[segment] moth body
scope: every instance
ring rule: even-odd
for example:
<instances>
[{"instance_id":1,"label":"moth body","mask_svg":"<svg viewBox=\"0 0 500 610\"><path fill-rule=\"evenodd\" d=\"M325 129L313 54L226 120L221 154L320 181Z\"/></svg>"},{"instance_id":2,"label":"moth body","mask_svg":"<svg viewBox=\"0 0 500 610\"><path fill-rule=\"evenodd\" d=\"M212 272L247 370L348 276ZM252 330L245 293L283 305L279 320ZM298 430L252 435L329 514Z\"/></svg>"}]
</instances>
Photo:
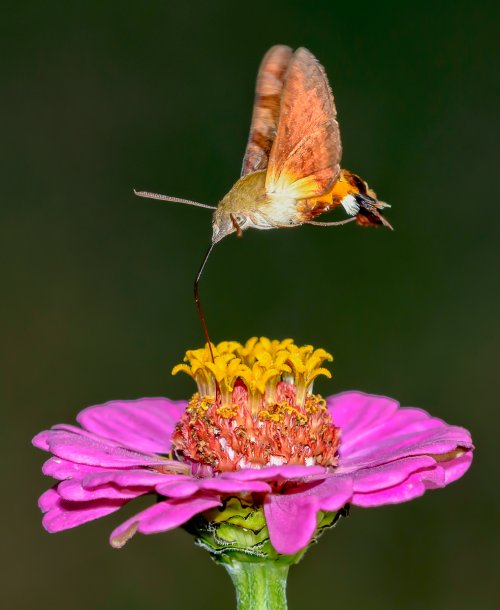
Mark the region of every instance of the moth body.
<instances>
[{"instance_id":1,"label":"moth body","mask_svg":"<svg viewBox=\"0 0 500 610\"><path fill-rule=\"evenodd\" d=\"M216 243L231 233L238 232L251 228L263 230L301 224L300 215L297 209L297 200L286 193L268 193L265 185L266 171L262 170L248 174L240 178L221 201L213 214L212 228L213 230L212 243Z\"/></svg>"},{"instance_id":2,"label":"moth body","mask_svg":"<svg viewBox=\"0 0 500 610\"><path fill-rule=\"evenodd\" d=\"M141 196L213 209L212 230L212 245L235 232L239 235L248 228L264 229L292 227L307 223L333 226L356 220L358 224L367 226L390 225L379 211L388 205L377 200L376 195L360 177L340 167L342 148L335 103L324 69L307 49L300 48L295 51L285 45L276 45L269 50L262 61L257 77L256 92L249 137L242 165L241 176L217 207L188 200L143 191L135 193ZM350 218L334 222L316 222L316 217L341 205Z\"/></svg>"},{"instance_id":3,"label":"moth body","mask_svg":"<svg viewBox=\"0 0 500 610\"><path fill-rule=\"evenodd\" d=\"M216 243L228 235L235 232L239 234L248 228L263 229L281 228L299 226L336 207L342 206L348 215L356 217L358 224L375 225L383 224L390 227L389 222L377 211L390 205L378 200L374 191L357 175L347 170L340 170L338 177L327 192L315 198L305 199L296 199L287 190L268 192L266 188L266 170L261 170L246 175L239 179L219 204L213 215L212 226L213 230L212 243Z\"/></svg>"}]
</instances>

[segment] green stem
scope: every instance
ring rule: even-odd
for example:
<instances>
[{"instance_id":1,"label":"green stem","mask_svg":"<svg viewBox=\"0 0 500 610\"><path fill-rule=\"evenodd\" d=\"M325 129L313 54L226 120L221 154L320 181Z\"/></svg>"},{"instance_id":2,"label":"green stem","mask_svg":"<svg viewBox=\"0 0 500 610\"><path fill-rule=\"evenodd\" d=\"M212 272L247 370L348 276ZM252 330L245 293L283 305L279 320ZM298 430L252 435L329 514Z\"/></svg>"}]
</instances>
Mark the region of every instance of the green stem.
<instances>
[{"instance_id":1,"label":"green stem","mask_svg":"<svg viewBox=\"0 0 500 610\"><path fill-rule=\"evenodd\" d=\"M237 602L237 610L287 610L286 591L286 584L289 566L279 562L266 560L259 562L245 561L247 562L233 561L223 564L231 577L236 590Z\"/></svg>"}]
</instances>

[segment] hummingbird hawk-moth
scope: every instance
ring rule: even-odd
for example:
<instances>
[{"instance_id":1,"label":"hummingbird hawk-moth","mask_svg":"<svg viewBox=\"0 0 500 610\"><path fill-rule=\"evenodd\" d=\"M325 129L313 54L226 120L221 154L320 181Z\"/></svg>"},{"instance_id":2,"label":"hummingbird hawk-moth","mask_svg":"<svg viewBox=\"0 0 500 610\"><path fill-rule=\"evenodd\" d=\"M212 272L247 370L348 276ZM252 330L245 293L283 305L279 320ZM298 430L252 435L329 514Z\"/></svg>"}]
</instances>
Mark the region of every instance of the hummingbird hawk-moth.
<instances>
[{"instance_id":1,"label":"hummingbird hawk-moth","mask_svg":"<svg viewBox=\"0 0 500 610\"><path fill-rule=\"evenodd\" d=\"M212 224L212 242L201 266L195 282L195 297L209 347L210 343L199 302L198 285L205 264L214 245L233 232L239 236L248 228L262 229L289 228L306 224L333 226L355 221L360 225L392 227L382 214L383 208L387 207L358 175L340 168L342 147L334 99L324 69L307 49L300 48L294 52L289 46L279 45L272 47L264 56L258 72L254 105L249 137L242 165L241 176L216 207L188 200L142 191L134 191L138 196L214 209ZM334 222L316 222L316 217L339 206L343 207L349 218Z\"/></svg>"}]
</instances>

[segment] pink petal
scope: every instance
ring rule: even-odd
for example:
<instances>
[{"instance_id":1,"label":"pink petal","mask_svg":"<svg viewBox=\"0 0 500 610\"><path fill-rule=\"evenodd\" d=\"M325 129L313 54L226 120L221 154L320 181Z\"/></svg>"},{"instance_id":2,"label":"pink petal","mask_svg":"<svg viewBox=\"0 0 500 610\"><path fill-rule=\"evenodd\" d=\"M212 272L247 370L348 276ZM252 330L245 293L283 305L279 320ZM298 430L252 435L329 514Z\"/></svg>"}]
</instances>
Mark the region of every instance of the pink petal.
<instances>
[{"instance_id":1,"label":"pink petal","mask_svg":"<svg viewBox=\"0 0 500 610\"><path fill-rule=\"evenodd\" d=\"M259 480L267 481L280 480L290 480L306 478L327 473L326 469L320 466L284 465L280 466L274 466L257 469L247 468L232 472L226 472L219 476L222 478L242 481Z\"/></svg>"},{"instance_id":2,"label":"pink petal","mask_svg":"<svg viewBox=\"0 0 500 610\"><path fill-rule=\"evenodd\" d=\"M77 426L66 424L55 424L51 429L43 431L36 435L32 440L32 444L38 448L46 451L50 450L49 445L49 441L54 438L55 434L60 436L62 432L67 432L99 442L104 442L110 446L120 446L120 444L109 439L105 439L98 435L92 433Z\"/></svg>"},{"instance_id":3,"label":"pink petal","mask_svg":"<svg viewBox=\"0 0 500 610\"><path fill-rule=\"evenodd\" d=\"M269 493L273 490L270 485L261 481L236 481L224 479L220 477L213 477L215 478L197 479L178 481L173 479L169 482L160 484L156 486L156 491L162 495L173 498L181 498L193 495L199 491L213 491L224 494L252 493Z\"/></svg>"},{"instance_id":4,"label":"pink petal","mask_svg":"<svg viewBox=\"0 0 500 610\"><path fill-rule=\"evenodd\" d=\"M398 408L398 403L388 398L368 395L357 392L348 392L329 398L329 408L336 425L341 427L342 437L340 452L340 465L345 473L349 468L353 471L410 456L445 454L460 447L471 448L472 444L469 432L462 428L448 425L440 419L434 418L421 409L409 408Z\"/></svg>"},{"instance_id":5,"label":"pink petal","mask_svg":"<svg viewBox=\"0 0 500 610\"><path fill-rule=\"evenodd\" d=\"M448 462L440 462L439 466L443 469L445 477L445 483L448 484L453 482L462 476L469 468L472 462L473 456L472 451L467 451L466 453Z\"/></svg>"},{"instance_id":6,"label":"pink petal","mask_svg":"<svg viewBox=\"0 0 500 610\"><path fill-rule=\"evenodd\" d=\"M232 494L243 493L271 493L272 489L270 485L266 482L257 480L233 481L218 477L211 479L203 479L201 483L200 490L213 491L220 493Z\"/></svg>"},{"instance_id":7,"label":"pink petal","mask_svg":"<svg viewBox=\"0 0 500 610\"><path fill-rule=\"evenodd\" d=\"M350 477L339 477L332 476L320 482L297 487L284 494L273 494L266 496L264 509L271 542L274 548L281 554L293 554L306 547L309 543L317 527L317 514L319 510L336 511L343 507L349 500L352 494L352 482Z\"/></svg>"},{"instance_id":8,"label":"pink petal","mask_svg":"<svg viewBox=\"0 0 500 610\"><path fill-rule=\"evenodd\" d=\"M317 503L314 497L306 496L290 497L286 495L276 495L268 495L264 506L264 510L271 543L277 552L286 555L291 555L306 547L309 543L317 526Z\"/></svg>"},{"instance_id":9,"label":"pink petal","mask_svg":"<svg viewBox=\"0 0 500 610\"><path fill-rule=\"evenodd\" d=\"M52 430L46 430L39 433L33 437L32 442L33 445L38 448L49 452L48 439L52 435Z\"/></svg>"},{"instance_id":10,"label":"pink petal","mask_svg":"<svg viewBox=\"0 0 500 610\"><path fill-rule=\"evenodd\" d=\"M83 464L79 464L57 457L50 457L44 464L42 468L43 474L54 477L56 479L61 480L73 478L81 479L90 473L102 472L104 469L98 466L91 466Z\"/></svg>"},{"instance_id":11,"label":"pink petal","mask_svg":"<svg viewBox=\"0 0 500 610\"><path fill-rule=\"evenodd\" d=\"M436 463L432 457L426 456L419 456L406 458L378 466L369 468L365 468L351 474L353 481L353 488L355 492L364 492L376 491L396 485L406 480L411 474L422 469L435 467ZM335 474L340 475L343 473L340 467Z\"/></svg>"},{"instance_id":12,"label":"pink petal","mask_svg":"<svg viewBox=\"0 0 500 610\"><path fill-rule=\"evenodd\" d=\"M378 491L366 493L354 493L351 501L353 505L365 507L373 507L388 504L402 503L423 495L427 489L443 488L446 484L444 469L439 466L414 473L401 483L397 485Z\"/></svg>"},{"instance_id":13,"label":"pink petal","mask_svg":"<svg viewBox=\"0 0 500 610\"><path fill-rule=\"evenodd\" d=\"M192 479L187 479L187 478L181 481L159 482L155 488L158 494L166 497L179 498L185 498L193 495L197 493L199 489L199 481Z\"/></svg>"},{"instance_id":14,"label":"pink petal","mask_svg":"<svg viewBox=\"0 0 500 610\"><path fill-rule=\"evenodd\" d=\"M132 499L149 492L150 490L144 487L136 488L123 488L112 485L104 485L90 490L83 488L80 481L75 479L62 481L58 486L57 490L59 494L64 500L68 500L80 502L84 502L102 499L116 500L117 499Z\"/></svg>"},{"instance_id":15,"label":"pink petal","mask_svg":"<svg viewBox=\"0 0 500 610\"><path fill-rule=\"evenodd\" d=\"M46 511L42 521L44 527L50 533L54 533L75 527L87 522L104 516L116 511L120 508L128 501L127 499L117 500L98 500L91 502L73 502L64 500L57 494L46 492L40 499L40 503ZM52 492L55 490L48 490Z\"/></svg>"},{"instance_id":16,"label":"pink petal","mask_svg":"<svg viewBox=\"0 0 500 610\"><path fill-rule=\"evenodd\" d=\"M355 391L348 391L329 397L327 400L328 407L333 419L335 425L341 428L342 434L342 443L348 443L353 439L359 439L368 431L390 418L399 409L399 403L392 399L386 397L371 395Z\"/></svg>"},{"instance_id":17,"label":"pink petal","mask_svg":"<svg viewBox=\"0 0 500 610\"><path fill-rule=\"evenodd\" d=\"M92 489L110 483L120 487L146 487L153 490L157 484L186 478L188 481L190 479L177 474L165 474L146 469L138 469L136 470L109 470L95 474L90 473L82 479L82 486L86 489Z\"/></svg>"},{"instance_id":18,"label":"pink petal","mask_svg":"<svg viewBox=\"0 0 500 610\"><path fill-rule=\"evenodd\" d=\"M56 505L60 497L55 487L53 487L44 492L40 497L38 501L38 505L40 509L43 513L47 512Z\"/></svg>"},{"instance_id":19,"label":"pink petal","mask_svg":"<svg viewBox=\"0 0 500 610\"><path fill-rule=\"evenodd\" d=\"M138 400L124 401L112 401L107 403L86 408L77 417L78 422L87 430L118 442L122 445L140 451L160 453L169 453L171 445L171 437L176 425L187 405L186 401L174 401L164 398L143 398Z\"/></svg>"},{"instance_id":20,"label":"pink petal","mask_svg":"<svg viewBox=\"0 0 500 610\"><path fill-rule=\"evenodd\" d=\"M191 498L180 500L166 500L158 503L144 510L125 522L113 531L110 540L111 545L116 548L120 548L137 532L148 534L156 533L173 529L183 524L197 514L221 504L219 498L203 498Z\"/></svg>"},{"instance_id":21,"label":"pink petal","mask_svg":"<svg viewBox=\"0 0 500 610\"><path fill-rule=\"evenodd\" d=\"M110 467L158 466L165 462L163 458L152 455L148 455L108 444L105 439L99 441L62 430L52 430L47 438L48 449L57 456L66 460L93 466Z\"/></svg>"}]
</instances>

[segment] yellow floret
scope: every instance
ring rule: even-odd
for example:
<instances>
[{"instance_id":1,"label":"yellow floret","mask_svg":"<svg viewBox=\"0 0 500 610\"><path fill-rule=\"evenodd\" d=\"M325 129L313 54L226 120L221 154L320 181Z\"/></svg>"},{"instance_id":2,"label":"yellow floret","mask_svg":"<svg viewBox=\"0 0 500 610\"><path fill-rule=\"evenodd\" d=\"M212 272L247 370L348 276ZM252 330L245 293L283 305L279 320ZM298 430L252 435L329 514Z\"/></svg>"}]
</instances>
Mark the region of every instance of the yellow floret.
<instances>
[{"instance_id":1,"label":"yellow floret","mask_svg":"<svg viewBox=\"0 0 500 610\"><path fill-rule=\"evenodd\" d=\"M261 404L272 404L275 400L277 384L281 381L294 384L296 388L296 399L298 407L303 407L307 397L311 393L313 382L320 374L331 378L330 371L321 366L324 361L333 360L332 356L323 349L314 349L312 345L298 346L289 338L282 340L271 340L266 337L252 337L243 344L233 341L223 341L216 345L212 344L212 354L207 343L204 348L187 351L183 363L174 367L172 373L184 372L196 380L201 396L216 396L219 391L222 406L232 404L231 395L238 378L245 383L253 410L257 410Z\"/></svg>"}]
</instances>

